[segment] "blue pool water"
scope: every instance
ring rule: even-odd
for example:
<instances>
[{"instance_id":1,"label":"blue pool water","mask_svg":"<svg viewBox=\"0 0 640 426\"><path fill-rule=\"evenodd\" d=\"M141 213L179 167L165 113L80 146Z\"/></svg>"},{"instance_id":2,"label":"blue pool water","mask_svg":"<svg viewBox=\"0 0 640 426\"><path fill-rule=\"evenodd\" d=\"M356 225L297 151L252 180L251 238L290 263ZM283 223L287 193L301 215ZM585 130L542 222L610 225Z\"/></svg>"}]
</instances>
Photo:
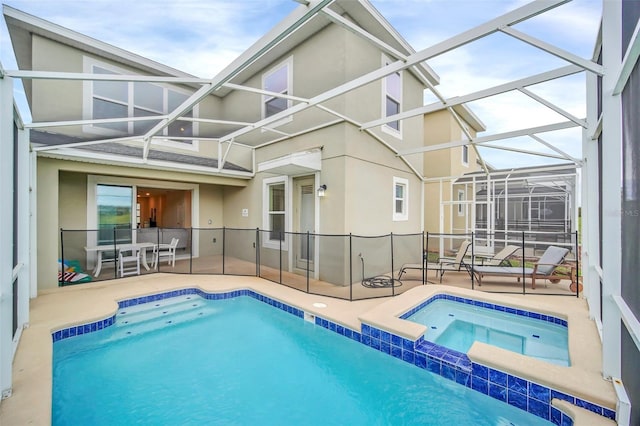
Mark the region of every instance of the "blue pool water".
<instances>
[{"instance_id":1,"label":"blue pool water","mask_svg":"<svg viewBox=\"0 0 640 426\"><path fill-rule=\"evenodd\" d=\"M428 326L424 339L466 354L475 340L559 365L569 366L568 341L567 328L557 324L522 316L448 300L435 300L406 319Z\"/></svg>"},{"instance_id":2,"label":"blue pool water","mask_svg":"<svg viewBox=\"0 0 640 426\"><path fill-rule=\"evenodd\" d=\"M120 309L115 325L96 332L59 341L54 344L53 397L52 417L54 425L124 425L139 424L162 425L192 424L277 425L301 424L308 425L549 425L545 420L445 379L248 297L210 301L191 295Z\"/></svg>"}]
</instances>

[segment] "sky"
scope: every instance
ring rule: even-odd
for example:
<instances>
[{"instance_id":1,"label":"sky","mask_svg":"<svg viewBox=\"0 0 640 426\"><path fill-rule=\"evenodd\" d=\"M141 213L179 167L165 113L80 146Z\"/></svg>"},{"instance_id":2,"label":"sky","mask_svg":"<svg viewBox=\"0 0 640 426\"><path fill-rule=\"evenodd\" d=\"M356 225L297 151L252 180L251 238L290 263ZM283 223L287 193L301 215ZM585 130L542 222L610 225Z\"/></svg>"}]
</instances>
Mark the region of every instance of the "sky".
<instances>
[{"instance_id":1,"label":"sky","mask_svg":"<svg viewBox=\"0 0 640 426\"><path fill-rule=\"evenodd\" d=\"M7 5L199 77L211 78L299 5L292 0L70 0L3 0ZM568 63L501 33L497 33L427 61L440 77L439 91L446 97L459 96L560 67ZM417 51L449 38L527 3L521 0L370 0L376 8ZM544 14L518 24L514 28L587 59L591 59L601 14L602 0L575 0ZM563 117L520 93L510 93L467 104L488 128L481 136L565 121ZM530 90L580 118L586 117L584 72L577 75L533 86ZM552 159L481 147L481 154L488 163L498 168L529 166L557 162ZM575 157L580 158L582 131L578 128L541 134L542 138ZM5 70L17 69L4 20L0 26L0 60ZM524 137L495 144L549 153L554 152L530 138ZM18 102L26 122L30 120L24 102ZM16 86L16 95L19 100L24 94L22 87ZM425 103L435 102L435 98L426 93Z\"/></svg>"}]
</instances>

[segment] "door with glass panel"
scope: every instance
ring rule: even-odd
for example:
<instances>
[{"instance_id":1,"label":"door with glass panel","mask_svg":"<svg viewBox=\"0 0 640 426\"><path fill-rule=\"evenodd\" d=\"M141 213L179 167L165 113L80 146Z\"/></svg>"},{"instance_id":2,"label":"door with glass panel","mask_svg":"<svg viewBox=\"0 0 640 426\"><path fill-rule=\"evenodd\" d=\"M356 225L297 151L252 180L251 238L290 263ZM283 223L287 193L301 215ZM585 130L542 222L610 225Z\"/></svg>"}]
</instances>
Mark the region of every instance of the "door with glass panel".
<instances>
[{"instance_id":1,"label":"door with glass panel","mask_svg":"<svg viewBox=\"0 0 640 426\"><path fill-rule=\"evenodd\" d=\"M293 251L295 258L295 264L296 268L305 270L314 271L314 254L315 238L313 234L315 233L315 198L314 183L315 181L313 177L302 178L294 179L294 206L295 211L294 220L294 224L296 235L294 239L294 244Z\"/></svg>"}]
</instances>

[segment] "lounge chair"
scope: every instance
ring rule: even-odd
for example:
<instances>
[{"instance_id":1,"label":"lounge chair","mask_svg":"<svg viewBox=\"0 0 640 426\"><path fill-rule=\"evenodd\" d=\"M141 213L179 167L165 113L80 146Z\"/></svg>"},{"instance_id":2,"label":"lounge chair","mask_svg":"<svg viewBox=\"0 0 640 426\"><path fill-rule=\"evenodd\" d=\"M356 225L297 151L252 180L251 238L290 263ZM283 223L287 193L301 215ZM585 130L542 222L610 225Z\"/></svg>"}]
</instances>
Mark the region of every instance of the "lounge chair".
<instances>
[{"instance_id":1,"label":"lounge chair","mask_svg":"<svg viewBox=\"0 0 640 426\"><path fill-rule=\"evenodd\" d=\"M463 270L467 270L463 259L467 254L471 243L466 240L461 243L455 258L440 258L436 263L429 263L425 255L425 264L404 264L401 268L398 275L398 280L400 280L403 274L407 272L407 270L412 269L423 270L421 269L434 270L439 277L440 282L442 282L442 277L446 271L458 271Z\"/></svg>"},{"instance_id":2,"label":"lounge chair","mask_svg":"<svg viewBox=\"0 0 640 426\"><path fill-rule=\"evenodd\" d=\"M476 256L476 260L479 259L481 264L474 262L474 265L483 266L511 266L508 259L516 253L522 247L511 245L507 245L501 250L492 257L487 259L487 258L480 257Z\"/></svg>"},{"instance_id":3,"label":"lounge chair","mask_svg":"<svg viewBox=\"0 0 640 426\"><path fill-rule=\"evenodd\" d=\"M482 278L485 276L507 276L531 278L532 282L532 289L535 289L536 279L544 279L555 280L563 276L557 273L557 268L562 265L569 251L568 249L555 246L549 246L538 261L533 268L526 267L498 266L488 265L490 266L474 266L472 269L479 286L482 285ZM571 270L569 276L564 276L571 279L573 285L575 279L574 268L570 266Z\"/></svg>"}]
</instances>

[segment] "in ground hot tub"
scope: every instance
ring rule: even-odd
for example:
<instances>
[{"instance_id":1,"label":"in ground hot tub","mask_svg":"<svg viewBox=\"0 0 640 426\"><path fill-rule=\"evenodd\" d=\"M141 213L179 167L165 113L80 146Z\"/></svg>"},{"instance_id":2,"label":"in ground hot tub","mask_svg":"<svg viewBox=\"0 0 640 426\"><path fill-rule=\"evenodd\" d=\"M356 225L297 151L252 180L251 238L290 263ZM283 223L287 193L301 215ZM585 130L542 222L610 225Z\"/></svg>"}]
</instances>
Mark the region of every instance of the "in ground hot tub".
<instances>
[{"instance_id":1,"label":"in ground hot tub","mask_svg":"<svg viewBox=\"0 0 640 426\"><path fill-rule=\"evenodd\" d=\"M402 318L428 326L423 338L439 345L464 353L469 350L474 341L478 341L563 366L569 366L567 321L556 317L460 297L437 295L419 306L404 314Z\"/></svg>"}]
</instances>

